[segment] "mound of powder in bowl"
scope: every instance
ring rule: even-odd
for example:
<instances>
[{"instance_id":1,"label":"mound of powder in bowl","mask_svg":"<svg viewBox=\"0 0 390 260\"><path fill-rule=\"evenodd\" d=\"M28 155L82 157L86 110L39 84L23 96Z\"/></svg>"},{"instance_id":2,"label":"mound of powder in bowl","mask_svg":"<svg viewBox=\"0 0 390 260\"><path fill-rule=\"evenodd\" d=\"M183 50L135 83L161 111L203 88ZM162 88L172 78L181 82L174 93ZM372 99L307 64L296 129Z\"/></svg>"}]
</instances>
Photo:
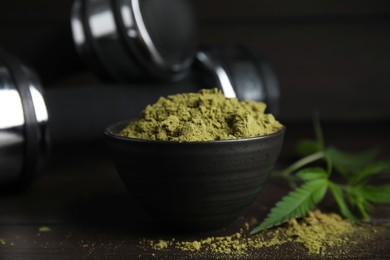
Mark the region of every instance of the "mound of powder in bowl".
<instances>
[{"instance_id":1,"label":"mound of powder in bowl","mask_svg":"<svg viewBox=\"0 0 390 260\"><path fill-rule=\"evenodd\" d=\"M266 106L264 103L252 101L239 101L235 98L226 98L220 90L216 89L203 89L196 93L186 93L162 97L154 105L148 105L141 114L138 120L130 123L127 127L120 132L120 135L135 138L141 139L184 142L199 141L224 140L256 137L271 134L281 130L283 126L275 119L273 115L264 113Z\"/></svg>"}]
</instances>

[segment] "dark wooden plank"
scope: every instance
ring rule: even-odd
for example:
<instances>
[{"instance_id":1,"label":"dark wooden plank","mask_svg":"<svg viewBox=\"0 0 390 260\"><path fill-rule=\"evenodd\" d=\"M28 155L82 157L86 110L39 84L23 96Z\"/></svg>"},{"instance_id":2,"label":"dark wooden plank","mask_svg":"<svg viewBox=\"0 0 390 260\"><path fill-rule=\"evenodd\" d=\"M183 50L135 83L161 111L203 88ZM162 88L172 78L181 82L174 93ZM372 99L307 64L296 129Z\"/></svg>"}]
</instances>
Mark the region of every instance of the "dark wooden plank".
<instances>
[{"instance_id":1,"label":"dark wooden plank","mask_svg":"<svg viewBox=\"0 0 390 260\"><path fill-rule=\"evenodd\" d=\"M309 119L314 109L319 110L323 118L336 119L390 119L390 111L387 100L390 95L390 40L390 22L354 25L331 25L313 26L309 25L301 26L288 25L284 26L269 26L253 25L224 27L220 26L202 28L201 35L201 41L206 44L241 43L250 45L262 51L273 66L280 82L282 95L282 115L289 119Z\"/></svg>"},{"instance_id":2,"label":"dark wooden plank","mask_svg":"<svg viewBox=\"0 0 390 260\"><path fill-rule=\"evenodd\" d=\"M318 1L303 0L295 1L282 0L276 1L259 1L255 0L237 1L231 1L216 0L212 1L202 0L193 1L199 15L200 19L206 23L236 21L234 22L260 20L266 18L276 18L317 17L327 17L330 19L337 19L341 17L356 17L388 14L390 11L390 6L388 1L384 0L367 1L363 0L353 1L354 0L331 1L322 0Z\"/></svg>"},{"instance_id":3,"label":"dark wooden plank","mask_svg":"<svg viewBox=\"0 0 390 260\"><path fill-rule=\"evenodd\" d=\"M1 1L0 6L0 28L14 27L15 28L40 26L51 26L65 21L69 21L71 6L74 1L70 0L57 0L56 2L45 0L27 1L25 0L18 0L14 1Z\"/></svg>"},{"instance_id":4,"label":"dark wooden plank","mask_svg":"<svg viewBox=\"0 0 390 260\"><path fill-rule=\"evenodd\" d=\"M366 15L370 16L388 14L390 10L390 6L387 0L375 0L371 1L359 0L328 1L324 0L319 1L301 0L292 2L287 0L271 1L259 1L255 0L237 1L230 0L226 1L218 0L211 1L201 0L192 1L199 15L200 19L211 22L223 20L227 21L232 20L252 20L261 19L267 17L281 18L286 17L322 17L357 16L362 16ZM24 0L16 0L12 1L2 1L0 4L1 21L7 20L12 22L11 26L20 25L26 21L34 23L63 20L68 17L70 8L73 2L72 0L64 0L53 2L49 0L28 1ZM1 22L0 27L6 25Z\"/></svg>"}]
</instances>

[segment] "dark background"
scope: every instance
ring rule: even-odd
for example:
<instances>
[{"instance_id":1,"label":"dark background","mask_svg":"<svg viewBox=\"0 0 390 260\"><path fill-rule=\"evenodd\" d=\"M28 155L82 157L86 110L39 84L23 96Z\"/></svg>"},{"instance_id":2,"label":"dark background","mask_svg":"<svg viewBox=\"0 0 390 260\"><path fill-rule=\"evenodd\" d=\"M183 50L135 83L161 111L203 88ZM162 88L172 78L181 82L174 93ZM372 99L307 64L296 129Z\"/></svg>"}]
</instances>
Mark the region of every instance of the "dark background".
<instances>
[{"instance_id":1,"label":"dark background","mask_svg":"<svg viewBox=\"0 0 390 260\"><path fill-rule=\"evenodd\" d=\"M199 19L199 42L203 44L226 43L243 43L256 47L261 50L273 66L280 82L282 96L281 105L281 118L288 121L305 121L311 118L313 110L319 110L322 120L336 122L369 122L384 123L390 120L390 107L388 103L390 91L390 5L387 0L379 1L349 0L337 1L322 0L318 1L290 1L286 0L270 1L248 0L244 1L216 0L193 0ZM36 70L41 77L46 88L75 85L92 85L100 82L91 72L74 63L79 60L71 42L69 20L71 0L38 0L34 1L20 0L0 2L0 46L13 53Z\"/></svg>"}]
</instances>

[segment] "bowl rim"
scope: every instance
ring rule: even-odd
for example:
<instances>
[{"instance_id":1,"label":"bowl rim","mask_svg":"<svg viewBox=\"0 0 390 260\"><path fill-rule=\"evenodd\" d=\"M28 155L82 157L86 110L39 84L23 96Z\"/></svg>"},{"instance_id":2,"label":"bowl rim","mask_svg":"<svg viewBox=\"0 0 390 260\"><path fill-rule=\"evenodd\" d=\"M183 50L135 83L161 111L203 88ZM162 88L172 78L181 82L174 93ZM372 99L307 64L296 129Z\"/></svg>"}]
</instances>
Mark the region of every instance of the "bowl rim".
<instances>
[{"instance_id":1,"label":"bowl rim","mask_svg":"<svg viewBox=\"0 0 390 260\"><path fill-rule=\"evenodd\" d=\"M105 128L104 133L106 137L122 141L131 142L140 142L145 143L164 144L206 144L219 143L217 144L228 143L247 142L251 141L267 139L280 136L284 136L283 135L286 129L286 126L282 125L282 128L276 132L269 134L261 136L245 138L233 139L218 140L198 141L177 141L159 140L155 140L136 138L128 137L124 136L114 133L113 129L125 124L129 124L133 120L124 120L113 124Z\"/></svg>"}]
</instances>

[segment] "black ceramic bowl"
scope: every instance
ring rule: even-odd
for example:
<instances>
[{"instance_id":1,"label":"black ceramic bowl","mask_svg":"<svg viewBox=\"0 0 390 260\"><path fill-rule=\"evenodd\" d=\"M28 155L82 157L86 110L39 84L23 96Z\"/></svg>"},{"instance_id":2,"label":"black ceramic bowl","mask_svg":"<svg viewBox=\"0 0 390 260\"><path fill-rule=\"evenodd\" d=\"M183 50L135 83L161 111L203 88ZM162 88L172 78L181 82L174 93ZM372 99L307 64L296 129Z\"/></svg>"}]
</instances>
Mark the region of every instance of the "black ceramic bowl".
<instances>
[{"instance_id":1,"label":"black ceramic bowl","mask_svg":"<svg viewBox=\"0 0 390 260\"><path fill-rule=\"evenodd\" d=\"M284 128L277 133L261 137L233 140L193 142L180 142L143 140L124 137L117 134L130 122L122 122L107 128L105 133L109 148L120 175L128 189L136 198L144 209L157 221L169 226L181 229L204 230L222 227L237 218L241 212L251 204L257 196L268 179L281 150L284 134Z\"/></svg>"}]
</instances>

